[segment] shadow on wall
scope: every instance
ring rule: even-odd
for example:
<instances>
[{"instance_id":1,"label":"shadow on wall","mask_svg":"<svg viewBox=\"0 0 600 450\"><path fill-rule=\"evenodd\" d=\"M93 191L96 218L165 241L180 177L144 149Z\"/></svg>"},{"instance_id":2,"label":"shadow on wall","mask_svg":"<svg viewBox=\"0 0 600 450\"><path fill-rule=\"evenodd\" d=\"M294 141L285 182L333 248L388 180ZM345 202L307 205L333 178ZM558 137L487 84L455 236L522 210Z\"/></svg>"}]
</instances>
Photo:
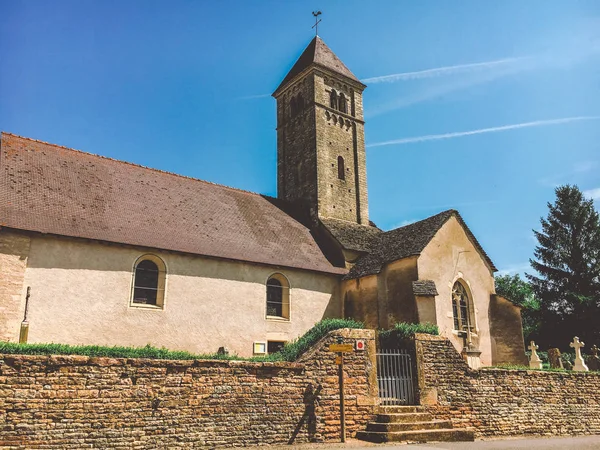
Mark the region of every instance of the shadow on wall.
<instances>
[{"instance_id":1,"label":"shadow on wall","mask_svg":"<svg viewBox=\"0 0 600 450\"><path fill-rule=\"evenodd\" d=\"M305 407L304 413L293 432L288 442L288 445L293 444L306 422L309 442L317 442L317 422L316 409L319 405L320 395L323 386L319 384L316 389L314 389L312 383L308 383L304 393L303 400Z\"/></svg>"}]
</instances>

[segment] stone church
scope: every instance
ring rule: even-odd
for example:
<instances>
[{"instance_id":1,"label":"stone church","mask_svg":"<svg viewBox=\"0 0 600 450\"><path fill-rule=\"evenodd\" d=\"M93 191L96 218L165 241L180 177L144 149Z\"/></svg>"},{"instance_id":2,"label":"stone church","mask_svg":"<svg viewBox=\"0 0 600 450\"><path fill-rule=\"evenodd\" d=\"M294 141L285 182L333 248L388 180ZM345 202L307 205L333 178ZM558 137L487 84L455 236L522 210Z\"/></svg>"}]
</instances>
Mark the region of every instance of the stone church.
<instances>
[{"instance_id":1,"label":"stone church","mask_svg":"<svg viewBox=\"0 0 600 450\"><path fill-rule=\"evenodd\" d=\"M520 309L495 294L493 274L496 268L456 210L447 210L421 221L386 232L379 229L369 218L362 95L365 87L319 37L314 38L273 94L277 104L277 199L3 132L0 145L0 340L14 341L137 346L149 345L209 354L224 346L243 357L276 351L283 343L295 339L323 318L350 316L373 328L388 328L401 321L435 323L461 352L464 348L479 357L482 365L521 361L524 354Z\"/></svg>"}]
</instances>

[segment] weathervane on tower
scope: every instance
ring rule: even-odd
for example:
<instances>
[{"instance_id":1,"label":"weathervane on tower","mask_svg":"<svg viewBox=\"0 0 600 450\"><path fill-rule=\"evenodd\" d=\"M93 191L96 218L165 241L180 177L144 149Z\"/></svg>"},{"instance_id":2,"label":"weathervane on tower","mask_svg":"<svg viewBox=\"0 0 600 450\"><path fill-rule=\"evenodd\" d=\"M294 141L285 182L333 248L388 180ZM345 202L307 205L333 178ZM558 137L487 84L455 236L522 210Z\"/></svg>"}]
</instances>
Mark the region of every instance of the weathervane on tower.
<instances>
[{"instance_id":1,"label":"weathervane on tower","mask_svg":"<svg viewBox=\"0 0 600 450\"><path fill-rule=\"evenodd\" d=\"M315 28L315 33L317 37L318 35L318 25L321 21L322 20L317 17L323 13L320 11L313 11L312 13L315 18L315 25L312 26L312 28Z\"/></svg>"}]
</instances>

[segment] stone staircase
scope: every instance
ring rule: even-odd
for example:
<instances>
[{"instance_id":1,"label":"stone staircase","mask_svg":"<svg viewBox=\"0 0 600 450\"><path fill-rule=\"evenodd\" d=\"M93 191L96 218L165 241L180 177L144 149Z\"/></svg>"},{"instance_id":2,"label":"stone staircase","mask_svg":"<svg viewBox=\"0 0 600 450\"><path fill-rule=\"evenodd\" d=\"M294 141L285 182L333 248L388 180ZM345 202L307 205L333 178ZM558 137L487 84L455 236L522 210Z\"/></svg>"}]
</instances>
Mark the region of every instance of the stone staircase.
<instances>
[{"instance_id":1,"label":"stone staircase","mask_svg":"<svg viewBox=\"0 0 600 450\"><path fill-rule=\"evenodd\" d=\"M380 406L375 421L368 424L366 431L357 432L356 439L377 443L407 441L425 442L436 441L474 441L474 434L472 430L452 428L450 420L433 420L431 414L425 412L422 406Z\"/></svg>"}]
</instances>

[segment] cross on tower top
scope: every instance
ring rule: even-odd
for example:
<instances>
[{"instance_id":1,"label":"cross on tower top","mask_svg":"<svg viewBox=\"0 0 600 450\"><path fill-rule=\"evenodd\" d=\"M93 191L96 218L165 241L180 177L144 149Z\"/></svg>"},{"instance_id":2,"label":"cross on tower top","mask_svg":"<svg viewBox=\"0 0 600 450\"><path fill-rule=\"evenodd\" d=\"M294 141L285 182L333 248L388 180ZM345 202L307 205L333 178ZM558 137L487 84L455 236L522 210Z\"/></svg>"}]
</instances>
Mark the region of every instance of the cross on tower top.
<instances>
[{"instance_id":1,"label":"cross on tower top","mask_svg":"<svg viewBox=\"0 0 600 450\"><path fill-rule=\"evenodd\" d=\"M318 37L318 25L321 21L322 20L317 17L323 13L320 11L313 11L312 13L315 18L315 24L310 28L315 28L316 37L317 35Z\"/></svg>"}]
</instances>

